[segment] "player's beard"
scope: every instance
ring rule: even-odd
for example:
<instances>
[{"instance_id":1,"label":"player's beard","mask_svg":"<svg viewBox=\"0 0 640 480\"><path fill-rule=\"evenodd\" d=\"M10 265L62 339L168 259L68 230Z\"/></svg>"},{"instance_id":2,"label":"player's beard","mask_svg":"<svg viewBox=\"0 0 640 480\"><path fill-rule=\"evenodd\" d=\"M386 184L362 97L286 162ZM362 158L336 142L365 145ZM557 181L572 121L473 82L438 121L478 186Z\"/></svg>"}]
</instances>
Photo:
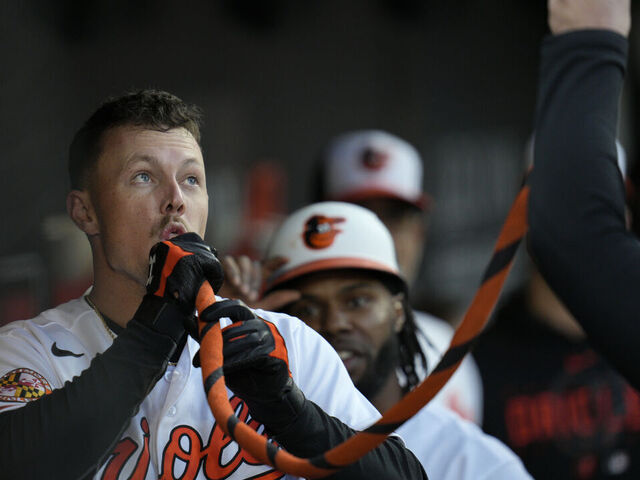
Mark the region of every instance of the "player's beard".
<instances>
[{"instance_id":1,"label":"player's beard","mask_svg":"<svg viewBox=\"0 0 640 480\"><path fill-rule=\"evenodd\" d=\"M367 368L360 378L356 383L356 386L363 395L371 401L386 383L390 375L394 375L400 360L399 338L395 333L391 333L389 337L380 349L377 356L369 361Z\"/></svg>"}]
</instances>

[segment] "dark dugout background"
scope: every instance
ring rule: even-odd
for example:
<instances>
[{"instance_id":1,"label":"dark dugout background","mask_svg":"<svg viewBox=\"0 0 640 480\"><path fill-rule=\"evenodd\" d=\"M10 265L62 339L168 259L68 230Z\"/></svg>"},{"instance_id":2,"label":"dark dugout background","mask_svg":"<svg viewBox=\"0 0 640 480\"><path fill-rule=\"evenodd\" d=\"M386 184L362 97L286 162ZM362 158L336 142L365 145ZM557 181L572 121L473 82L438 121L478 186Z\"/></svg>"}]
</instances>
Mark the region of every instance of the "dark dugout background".
<instances>
[{"instance_id":1,"label":"dark dugout background","mask_svg":"<svg viewBox=\"0 0 640 480\"><path fill-rule=\"evenodd\" d=\"M260 245L269 228L250 222L265 201L265 192L247 204L247 176L258 163L268 160L269 179L274 198L263 210L291 210L312 199L314 160L323 143L334 134L358 128L382 128L409 140L422 153L425 164L425 188L435 199L429 244L414 302L454 319L466 305L478 283L500 225L518 187L525 142L530 133L534 111L539 43L546 31L546 1L463 0L456 2L405 0L231 0L181 2L151 1L68 0L53 2L3 2L0 6L1 197L3 208L0 242L0 323L32 314L83 290L88 281L86 241L65 223L66 150L76 129L107 95L149 86L167 90L204 108L205 122L203 143L211 202L208 239L225 253L247 243ZM636 60L632 59L623 113L623 143L633 161L636 124Z\"/></svg>"}]
</instances>

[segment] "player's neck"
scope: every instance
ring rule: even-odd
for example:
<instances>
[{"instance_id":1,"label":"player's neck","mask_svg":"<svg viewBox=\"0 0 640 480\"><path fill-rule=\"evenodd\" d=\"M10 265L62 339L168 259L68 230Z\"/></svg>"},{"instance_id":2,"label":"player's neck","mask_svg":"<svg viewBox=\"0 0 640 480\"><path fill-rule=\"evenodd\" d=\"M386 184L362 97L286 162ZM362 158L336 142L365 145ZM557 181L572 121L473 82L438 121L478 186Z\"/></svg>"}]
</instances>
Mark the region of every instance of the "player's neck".
<instances>
[{"instance_id":1,"label":"player's neck","mask_svg":"<svg viewBox=\"0 0 640 480\"><path fill-rule=\"evenodd\" d=\"M119 325L125 327L128 322L133 316L140 304L145 293L144 287L132 279L122 274L117 273L110 269L98 266L94 264L94 285L89 297L92 302L101 313Z\"/></svg>"},{"instance_id":2,"label":"player's neck","mask_svg":"<svg viewBox=\"0 0 640 480\"><path fill-rule=\"evenodd\" d=\"M104 288L102 283L96 280L89 296L90 300L94 304L101 314L110 319L124 328L128 322L133 316L142 300L142 295L138 292L138 288L137 284L130 285L128 288L121 289L108 287Z\"/></svg>"},{"instance_id":3,"label":"player's neck","mask_svg":"<svg viewBox=\"0 0 640 480\"><path fill-rule=\"evenodd\" d=\"M377 393L373 397L369 399L374 406L382 413L398 402L403 396L403 392L402 388L398 382L397 376L394 371L391 371L386 381Z\"/></svg>"}]
</instances>

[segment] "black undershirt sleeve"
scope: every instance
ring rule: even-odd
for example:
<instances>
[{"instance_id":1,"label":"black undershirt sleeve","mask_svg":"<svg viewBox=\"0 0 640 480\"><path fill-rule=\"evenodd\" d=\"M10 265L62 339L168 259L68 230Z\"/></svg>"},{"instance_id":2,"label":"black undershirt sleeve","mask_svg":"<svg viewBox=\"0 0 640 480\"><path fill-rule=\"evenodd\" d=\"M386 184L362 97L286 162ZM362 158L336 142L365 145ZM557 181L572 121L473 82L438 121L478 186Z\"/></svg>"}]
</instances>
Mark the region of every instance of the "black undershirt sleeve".
<instances>
[{"instance_id":1,"label":"black undershirt sleeve","mask_svg":"<svg viewBox=\"0 0 640 480\"><path fill-rule=\"evenodd\" d=\"M534 169L530 178L531 192L529 208L530 235L529 248L541 272L587 333L589 340L636 388L640 387L640 244L635 236L625 229L624 186L616 161L615 143L619 102L626 67L627 39L613 32L600 30L586 30L550 37L543 44L540 83L538 97Z\"/></svg>"},{"instance_id":2,"label":"black undershirt sleeve","mask_svg":"<svg viewBox=\"0 0 640 480\"><path fill-rule=\"evenodd\" d=\"M292 454L304 458L309 458L323 453L357 433L338 419L329 415L311 401L306 400L302 411L286 430L274 436L276 441ZM412 479L428 479L420 462L398 437L389 437L383 443L356 462L325 478L335 480L379 479L383 480Z\"/></svg>"},{"instance_id":3,"label":"black undershirt sleeve","mask_svg":"<svg viewBox=\"0 0 640 480\"><path fill-rule=\"evenodd\" d=\"M166 368L169 359L176 348L176 343L170 337L156 332L136 321L131 321L104 353L96 356L82 374L50 394L21 408L0 414L0 479L31 478L51 478L78 479L90 477L95 473L113 448L131 419Z\"/></svg>"}]
</instances>

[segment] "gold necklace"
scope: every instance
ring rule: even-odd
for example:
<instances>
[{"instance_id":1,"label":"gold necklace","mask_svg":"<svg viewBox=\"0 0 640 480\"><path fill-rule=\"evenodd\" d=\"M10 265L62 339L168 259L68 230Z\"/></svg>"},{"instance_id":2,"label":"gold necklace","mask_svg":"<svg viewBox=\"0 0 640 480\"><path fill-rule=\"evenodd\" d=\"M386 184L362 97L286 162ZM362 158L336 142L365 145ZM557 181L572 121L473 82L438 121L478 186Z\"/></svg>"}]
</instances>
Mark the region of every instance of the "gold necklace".
<instances>
[{"instance_id":1,"label":"gold necklace","mask_svg":"<svg viewBox=\"0 0 640 480\"><path fill-rule=\"evenodd\" d=\"M111 338L113 340L115 340L116 336L114 332L110 329L105 320L103 316L99 310L95 305L89 298L88 295L85 295L84 298L89 305L94 311L101 321L104 327Z\"/></svg>"}]
</instances>

